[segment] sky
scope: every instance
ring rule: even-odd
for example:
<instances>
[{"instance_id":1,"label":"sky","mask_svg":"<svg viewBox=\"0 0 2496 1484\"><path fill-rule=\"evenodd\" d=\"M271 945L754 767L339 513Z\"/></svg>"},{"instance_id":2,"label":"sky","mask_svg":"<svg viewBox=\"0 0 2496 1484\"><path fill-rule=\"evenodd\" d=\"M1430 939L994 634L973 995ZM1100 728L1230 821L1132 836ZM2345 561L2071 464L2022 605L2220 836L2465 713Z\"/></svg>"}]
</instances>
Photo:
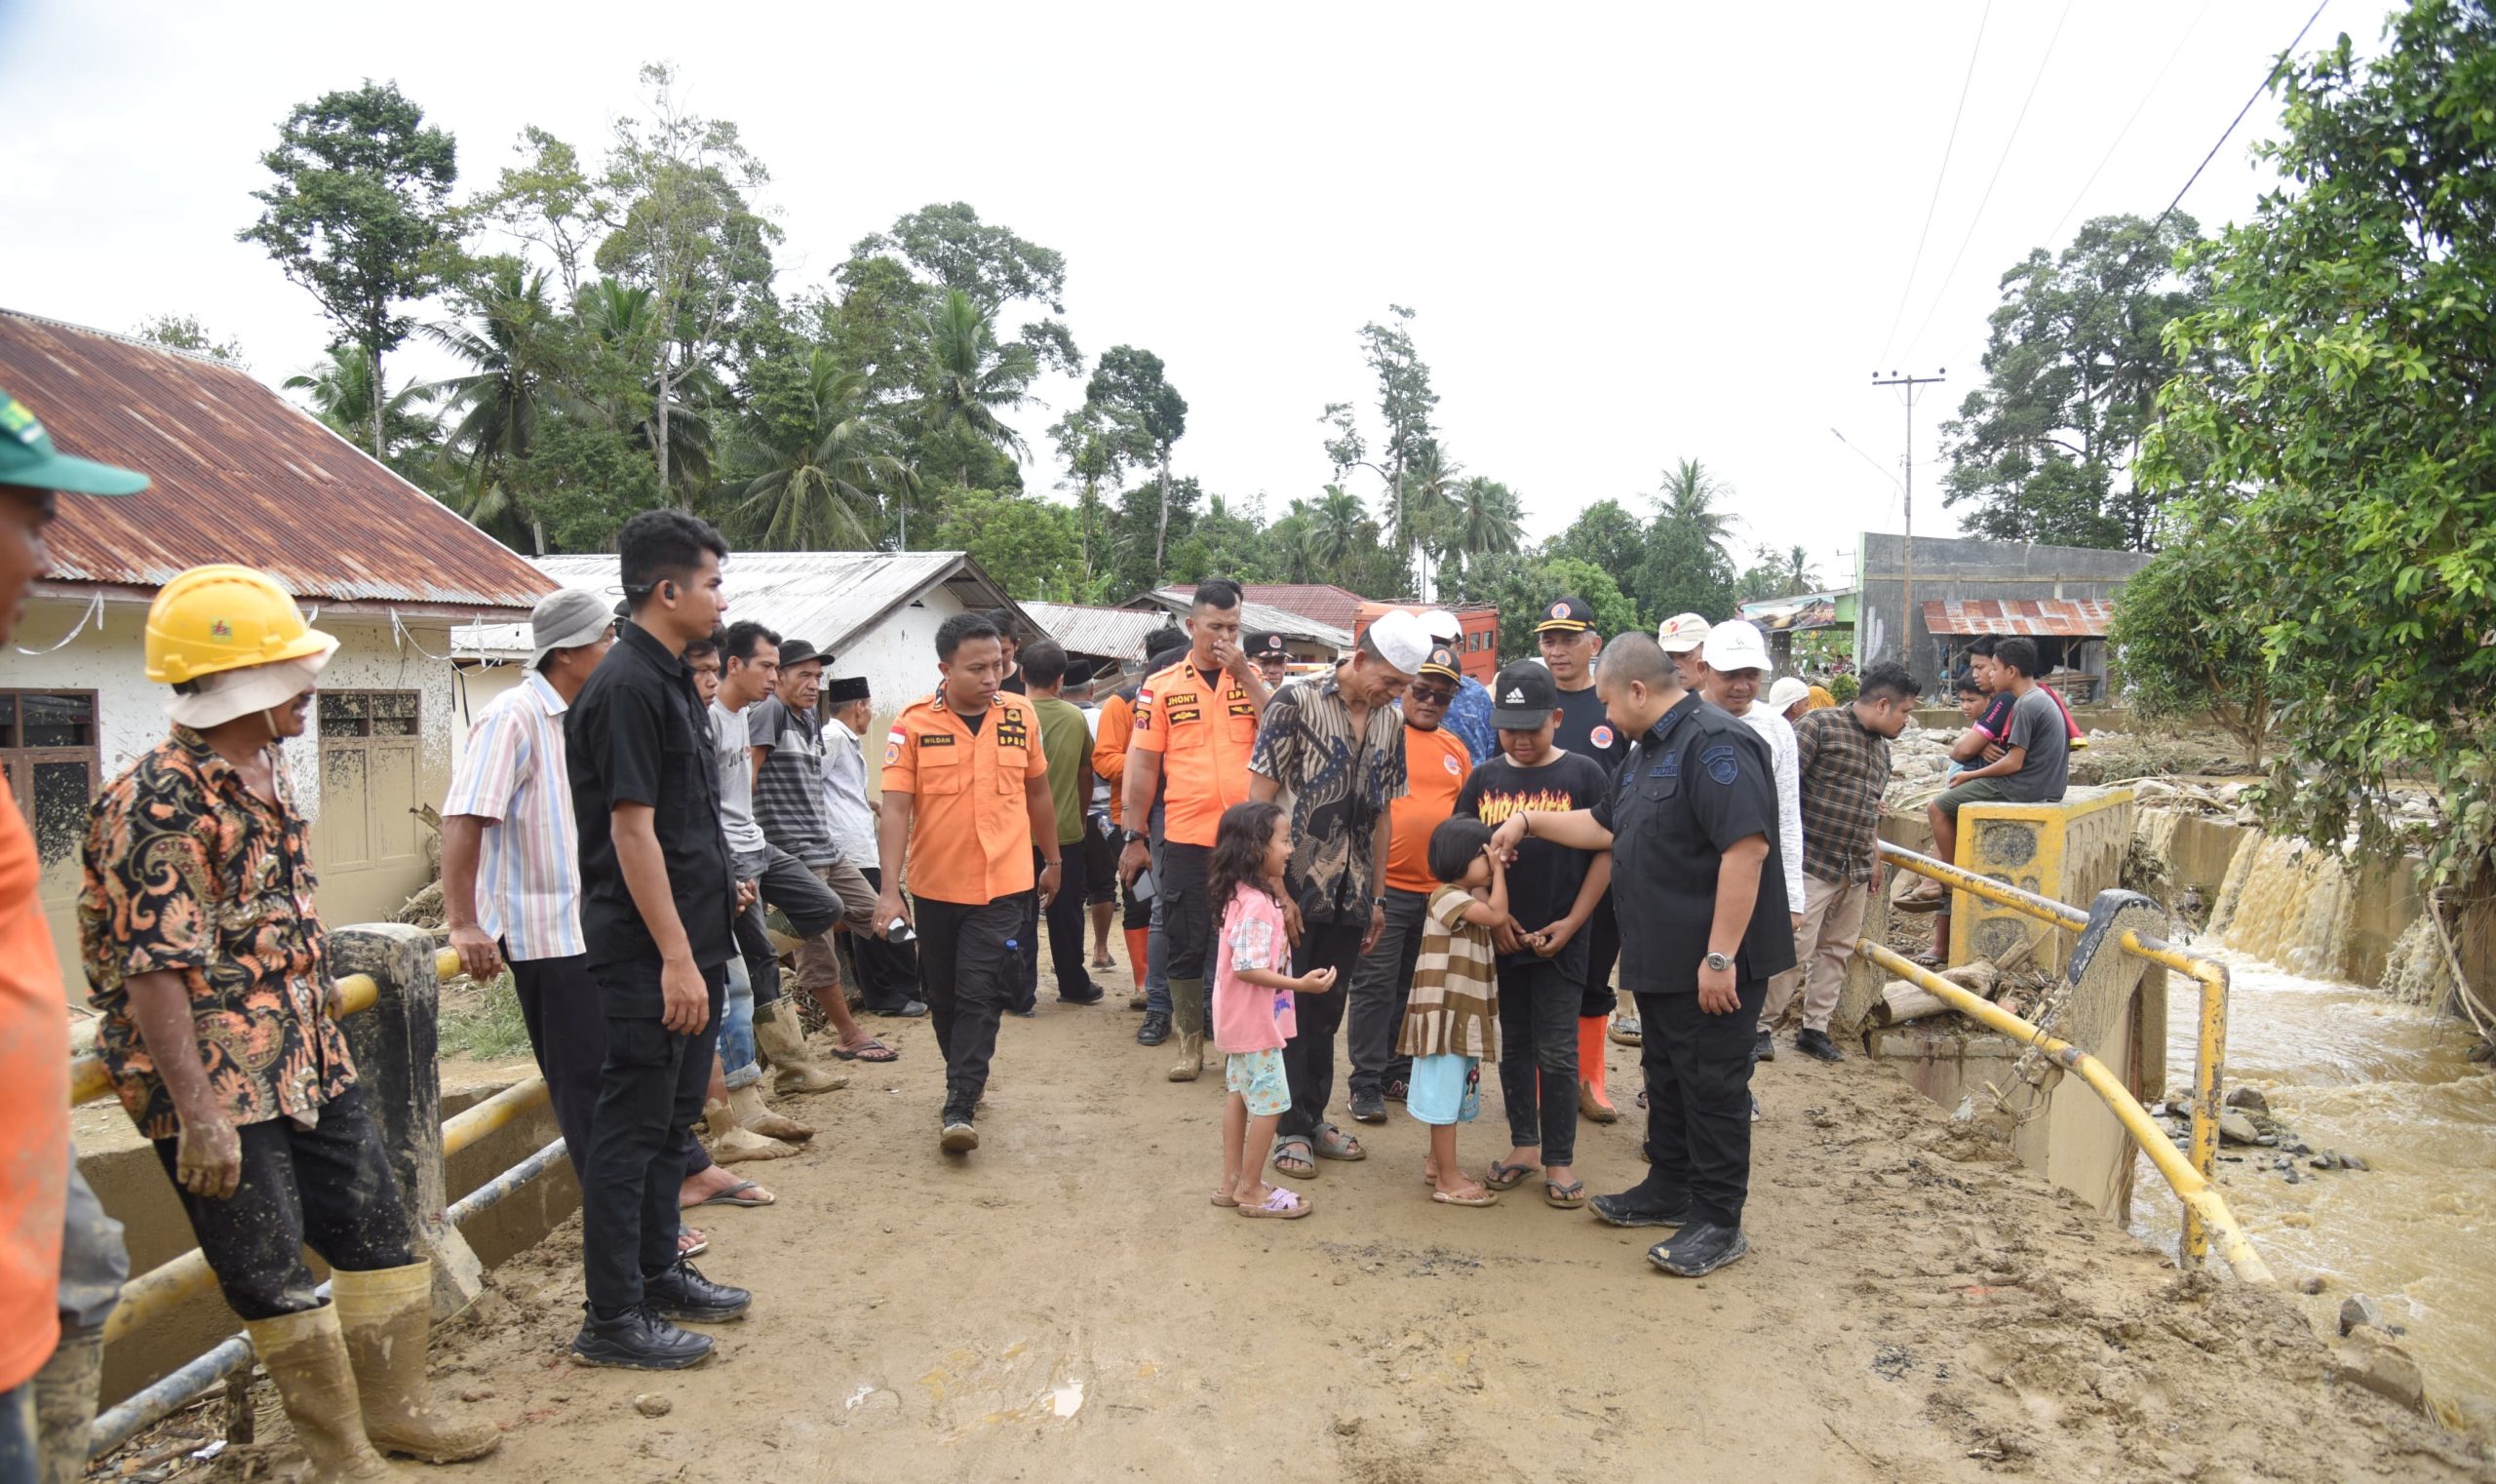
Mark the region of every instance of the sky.
<instances>
[{"instance_id":1,"label":"sky","mask_svg":"<svg viewBox=\"0 0 2496 1484\"><path fill-rule=\"evenodd\" d=\"M1851 581L1859 531L1903 528L1899 465L1911 414L1873 373L1947 374L1912 409L1916 533L1956 529L1938 495L1938 429L1975 383L2000 276L2034 248L2061 249L2089 215L2164 209L2313 11L2307 0L1933 0L1908 7L1306 5L535 6L443 0L417 18L395 7L0 0L0 89L17 141L0 217L0 305L118 332L159 313L195 315L273 383L316 361L330 335L310 296L234 234L255 218L260 155L292 105L369 77L392 79L459 141L462 194L489 184L527 123L593 151L639 106L638 66L670 61L691 110L734 121L774 177L760 199L783 229L781 292L820 286L857 239L926 204L960 201L1068 258L1067 321L1087 357L1123 342L1156 351L1191 409L1175 468L1272 517L1328 479L1318 414L1330 401L1375 401L1356 332L1399 303L1436 382L1441 438L1458 462L1519 492L1536 539L1606 496L1640 509L1675 460L1699 458L1730 487L1743 545L1805 546L1824 581ZM2277 122L2266 97L2181 201L2205 229L2247 216L2270 180L2247 152ZM1060 482L1043 429L1082 395L1078 381L1050 378L1018 421L1033 447L1030 488ZM2379 48L2384 0L2328 0L2304 48L2347 32L2363 52ZM399 366L445 374L439 355L411 347Z\"/></svg>"}]
</instances>

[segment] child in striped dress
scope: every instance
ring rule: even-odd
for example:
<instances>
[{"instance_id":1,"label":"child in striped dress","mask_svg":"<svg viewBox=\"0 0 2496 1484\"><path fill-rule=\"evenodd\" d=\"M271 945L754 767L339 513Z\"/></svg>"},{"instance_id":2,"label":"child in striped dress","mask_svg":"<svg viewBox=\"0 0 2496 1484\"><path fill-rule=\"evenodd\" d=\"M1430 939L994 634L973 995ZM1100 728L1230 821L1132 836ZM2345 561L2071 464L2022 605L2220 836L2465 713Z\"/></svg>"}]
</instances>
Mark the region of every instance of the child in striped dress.
<instances>
[{"instance_id":1,"label":"child in striped dress","mask_svg":"<svg viewBox=\"0 0 2496 1484\"><path fill-rule=\"evenodd\" d=\"M1459 816L1441 823L1432 833L1426 857L1432 874L1443 883L1426 904L1424 933L1397 1044L1398 1054L1414 1059L1406 1105L1413 1117L1430 1126L1430 1152L1424 1171L1438 1203L1475 1208L1495 1204L1499 1196L1461 1171L1456 1152L1457 1125L1478 1117L1480 1064L1498 1059L1500 1048L1494 928L1509 919L1504 864L1491 846L1492 829L1475 818Z\"/></svg>"}]
</instances>

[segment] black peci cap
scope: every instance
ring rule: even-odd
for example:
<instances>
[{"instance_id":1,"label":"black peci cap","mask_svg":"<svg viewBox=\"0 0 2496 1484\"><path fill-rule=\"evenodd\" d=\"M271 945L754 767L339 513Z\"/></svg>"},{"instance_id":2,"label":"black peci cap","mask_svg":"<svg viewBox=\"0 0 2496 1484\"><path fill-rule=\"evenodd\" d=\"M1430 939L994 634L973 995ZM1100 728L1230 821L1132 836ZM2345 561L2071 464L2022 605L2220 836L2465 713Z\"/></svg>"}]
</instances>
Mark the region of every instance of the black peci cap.
<instances>
[{"instance_id":1,"label":"black peci cap","mask_svg":"<svg viewBox=\"0 0 2496 1484\"><path fill-rule=\"evenodd\" d=\"M839 705L872 698L869 678L860 676L836 678L825 682L823 693L827 704Z\"/></svg>"},{"instance_id":2,"label":"black peci cap","mask_svg":"<svg viewBox=\"0 0 2496 1484\"><path fill-rule=\"evenodd\" d=\"M1251 657L1260 659L1272 657L1287 658L1289 653L1284 636L1278 633L1269 632L1252 636L1249 650Z\"/></svg>"},{"instance_id":3,"label":"black peci cap","mask_svg":"<svg viewBox=\"0 0 2496 1484\"><path fill-rule=\"evenodd\" d=\"M1535 660L1519 660L1502 669L1492 688L1491 723L1495 729L1530 730L1541 727L1559 706L1556 684L1548 669Z\"/></svg>"},{"instance_id":4,"label":"black peci cap","mask_svg":"<svg viewBox=\"0 0 2496 1484\"><path fill-rule=\"evenodd\" d=\"M1594 611L1585 600L1576 597L1562 597L1549 606L1544 617L1536 627L1536 633L1556 632L1578 633L1593 630L1596 623Z\"/></svg>"}]
</instances>

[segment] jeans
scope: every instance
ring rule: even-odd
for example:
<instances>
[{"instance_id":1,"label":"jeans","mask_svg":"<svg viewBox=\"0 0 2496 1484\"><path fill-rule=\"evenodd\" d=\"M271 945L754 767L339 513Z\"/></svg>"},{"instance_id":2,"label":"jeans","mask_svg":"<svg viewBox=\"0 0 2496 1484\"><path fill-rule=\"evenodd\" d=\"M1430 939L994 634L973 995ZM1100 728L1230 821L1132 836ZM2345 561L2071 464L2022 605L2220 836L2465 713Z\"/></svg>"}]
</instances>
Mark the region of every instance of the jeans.
<instances>
[{"instance_id":1,"label":"jeans","mask_svg":"<svg viewBox=\"0 0 2496 1484\"><path fill-rule=\"evenodd\" d=\"M720 1028L718 1057L723 1072L724 1086L734 1089L760 1083L762 1074L756 1053L754 1031L755 1004L752 982L742 956L730 959L726 967L724 1006Z\"/></svg>"},{"instance_id":2,"label":"jeans","mask_svg":"<svg viewBox=\"0 0 2496 1484\"><path fill-rule=\"evenodd\" d=\"M596 1315L609 1319L642 1303L644 1278L676 1263L680 1187L686 1174L692 1123L701 1113L724 1005L725 965L704 967L708 1010L702 1031L688 1035L670 1032L655 1016L606 1016L606 1047L583 1190L583 1250L585 1289Z\"/></svg>"},{"instance_id":3,"label":"jeans","mask_svg":"<svg viewBox=\"0 0 2496 1484\"><path fill-rule=\"evenodd\" d=\"M1381 1095L1388 1082L1410 1082L1411 1060L1394 1052L1422 939L1428 894L1388 886L1384 909L1385 926L1376 946L1359 959L1349 986L1347 1043L1351 1070L1348 1086L1352 1096Z\"/></svg>"},{"instance_id":4,"label":"jeans","mask_svg":"<svg viewBox=\"0 0 2496 1484\"><path fill-rule=\"evenodd\" d=\"M1577 1034L1583 990L1569 970L1571 955L1552 957L1501 958L1497 968L1502 1049L1499 1072L1513 1146L1540 1149L1545 1166L1572 1165L1579 1109Z\"/></svg>"},{"instance_id":5,"label":"jeans","mask_svg":"<svg viewBox=\"0 0 2496 1484\"><path fill-rule=\"evenodd\" d=\"M1089 861L1081 840L1061 846L1061 883L1045 911L1050 956L1060 999L1089 1000L1097 992L1088 973L1086 914Z\"/></svg>"},{"instance_id":6,"label":"jeans","mask_svg":"<svg viewBox=\"0 0 2496 1484\"><path fill-rule=\"evenodd\" d=\"M605 1020L599 991L583 956L524 960L510 959L516 993L534 1056L549 1088L550 1103L576 1178L584 1178L605 1052Z\"/></svg>"},{"instance_id":7,"label":"jeans","mask_svg":"<svg viewBox=\"0 0 2496 1484\"><path fill-rule=\"evenodd\" d=\"M176 1190L195 1235L229 1306L246 1321L318 1308L315 1277L300 1256L307 1243L332 1269L358 1271L408 1266L415 1260L396 1175L360 1085L320 1107L318 1125L308 1129L284 1116L240 1126L241 1181L232 1197L219 1199ZM170 1178L177 1169L178 1139L156 1140L155 1150Z\"/></svg>"},{"instance_id":8,"label":"jeans","mask_svg":"<svg viewBox=\"0 0 2496 1484\"><path fill-rule=\"evenodd\" d=\"M1020 962L1011 941L1022 920L1022 898L1019 893L986 904L955 904L922 897L917 900L917 928L921 944L922 984L935 1035L947 1068L946 1113L968 1115L984 1091L1002 1013L1019 989Z\"/></svg>"},{"instance_id":9,"label":"jeans","mask_svg":"<svg viewBox=\"0 0 2496 1484\"><path fill-rule=\"evenodd\" d=\"M0 1392L0 1484L39 1484L42 1472L34 1379Z\"/></svg>"},{"instance_id":10,"label":"jeans","mask_svg":"<svg viewBox=\"0 0 2496 1484\"><path fill-rule=\"evenodd\" d=\"M1644 1035L1641 1057L1649 1098L1647 1145L1652 1163L1647 1185L1667 1197L1686 1191L1691 1198L1691 1222L1738 1227L1746 1198L1751 1151L1749 1086L1753 1070L1752 1043L1767 990L1765 979L1738 983L1738 1008L1721 1015L1700 1010L1696 994L1636 994Z\"/></svg>"},{"instance_id":11,"label":"jeans","mask_svg":"<svg viewBox=\"0 0 2496 1484\"><path fill-rule=\"evenodd\" d=\"M1345 1018L1347 996L1344 987L1352 981L1367 921L1345 923L1305 923L1302 938L1293 955L1293 973L1303 975L1323 964L1338 969L1336 985L1324 994L1296 996L1297 1032L1283 1051L1292 1106L1278 1124L1278 1137L1311 1139L1326 1125L1325 1111L1332 1094L1335 1074L1337 1032Z\"/></svg>"},{"instance_id":12,"label":"jeans","mask_svg":"<svg viewBox=\"0 0 2496 1484\"><path fill-rule=\"evenodd\" d=\"M870 1012L896 1013L919 998L920 965L918 949L915 942L894 942L870 932L853 932L847 935L853 969ZM880 892L882 885L880 868L860 867L860 876L872 889Z\"/></svg>"},{"instance_id":13,"label":"jeans","mask_svg":"<svg viewBox=\"0 0 2496 1484\"><path fill-rule=\"evenodd\" d=\"M122 1287L131 1273L122 1224L105 1214L78 1167L73 1150L69 1171L62 1250L57 1302L63 1332L100 1329L118 1306Z\"/></svg>"}]
</instances>

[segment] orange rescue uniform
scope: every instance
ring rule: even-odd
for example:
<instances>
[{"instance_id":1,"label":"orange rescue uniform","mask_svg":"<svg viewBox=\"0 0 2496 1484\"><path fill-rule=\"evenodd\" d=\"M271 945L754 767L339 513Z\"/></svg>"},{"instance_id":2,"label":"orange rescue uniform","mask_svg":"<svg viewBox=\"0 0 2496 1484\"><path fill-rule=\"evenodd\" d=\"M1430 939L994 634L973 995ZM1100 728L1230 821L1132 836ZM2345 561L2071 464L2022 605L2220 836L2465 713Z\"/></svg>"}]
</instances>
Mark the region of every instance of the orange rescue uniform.
<instances>
[{"instance_id":1,"label":"orange rescue uniform","mask_svg":"<svg viewBox=\"0 0 2496 1484\"><path fill-rule=\"evenodd\" d=\"M1101 706L1093 755L1094 773L1110 788L1110 818L1112 825L1122 826L1125 760L1133 730L1134 709L1127 695L1113 692Z\"/></svg>"},{"instance_id":2,"label":"orange rescue uniform","mask_svg":"<svg viewBox=\"0 0 2496 1484\"><path fill-rule=\"evenodd\" d=\"M7 1128L7 1148L0 1158L0 1389L12 1389L29 1381L55 1349L58 1332L57 1291L64 1226L69 1154L67 1011L51 937L37 896L41 869L34 841L15 806L0 799L0 1127Z\"/></svg>"},{"instance_id":3,"label":"orange rescue uniform","mask_svg":"<svg viewBox=\"0 0 2496 1484\"><path fill-rule=\"evenodd\" d=\"M1406 793L1390 802L1390 840L1384 879L1387 886L1427 895L1439 886L1427 864L1429 838L1436 827L1452 816L1456 800L1472 767L1470 753L1460 737L1444 726L1424 730L1408 722L1405 726Z\"/></svg>"},{"instance_id":4,"label":"orange rescue uniform","mask_svg":"<svg viewBox=\"0 0 2496 1484\"><path fill-rule=\"evenodd\" d=\"M915 895L954 904L984 905L1030 890L1035 885L1028 780L1046 777L1047 767L1036 715L1024 696L999 691L976 731L945 706L941 691L902 709L888 736L881 778L883 792L912 795L915 801L906 871L908 887Z\"/></svg>"},{"instance_id":5,"label":"orange rescue uniform","mask_svg":"<svg viewBox=\"0 0 2496 1484\"><path fill-rule=\"evenodd\" d=\"M1234 677L1220 671L1210 685L1187 655L1179 662L1146 679L1135 701L1132 747L1162 755L1165 841L1207 847L1216 843L1220 817L1227 808L1249 798L1249 767L1258 726L1258 707Z\"/></svg>"}]
</instances>

